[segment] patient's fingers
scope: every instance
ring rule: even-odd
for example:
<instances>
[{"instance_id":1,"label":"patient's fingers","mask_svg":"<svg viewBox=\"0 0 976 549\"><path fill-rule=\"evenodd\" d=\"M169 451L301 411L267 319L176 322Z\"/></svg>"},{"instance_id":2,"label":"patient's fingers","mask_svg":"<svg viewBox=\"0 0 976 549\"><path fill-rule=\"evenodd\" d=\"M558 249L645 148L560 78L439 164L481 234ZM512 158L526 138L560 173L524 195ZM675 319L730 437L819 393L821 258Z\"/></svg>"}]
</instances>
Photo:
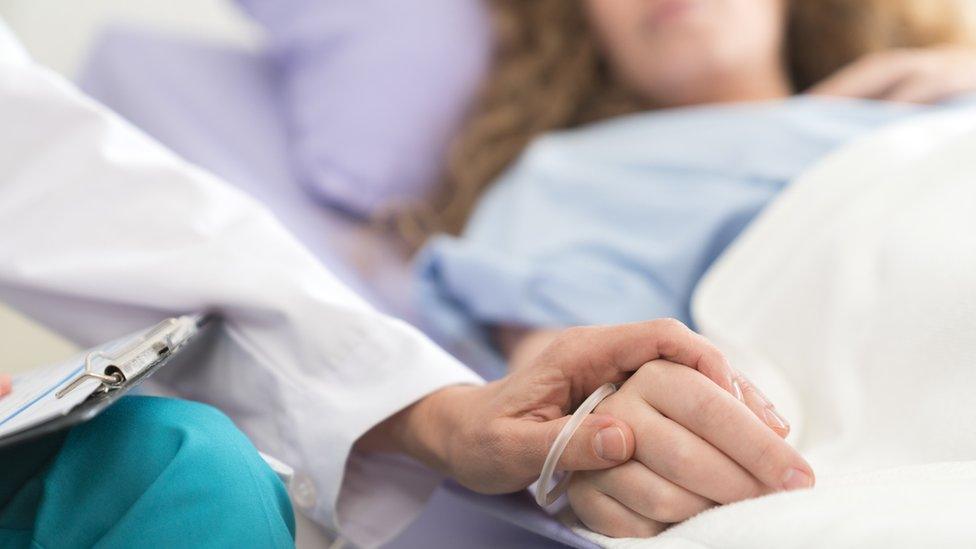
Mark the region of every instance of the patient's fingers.
<instances>
[{"instance_id":1,"label":"patient's fingers","mask_svg":"<svg viewBox=\"0 0 976 549\"><path fill-rule=\"evenodd\" d=\"M592 530L607 536L619 538L629 537L644 538L655 536L665 529L667 525L647 518L630 509L613 498L599 491L584 478L578 479L574 478L568 490L568 497L574 511L582 523Z\"/></svg>"},{"instance_id":2,"label":"patient's fingers","mask_svg":"<svg viewBox=\"0 0 976 549\"><path fill-rule=\"evenodd\" d=\"M632 460L615 468L593 473L585 473L586 479L602 493L609 495L622 504L643 516L662 523L674 523L686 520L714 506L714 502L668 481L637 461Z\"/></svg>"},{"instance_id":3,"label":"patient's fingers","mask_svg":"<svg viewBox=\"0 0 976 549\"><path fill-rule=\"evenodd\" d=\"M667 481L710 500L725 504L766 494L771 490L730 458L710 444L678 423L664 416L644 401L646 397L638 394L636 403L625 388L598 407L598 413L624 417L635 433L636 445L633 458ZM742 413L748 415L749 411L742 408ZM718 393L717 387L711 386Z\"/></svg>"},{"instance_id":4,"label":"patient's fingers","mask_svg":"<svg viewBox=\"0 0 976 549\"><path fill-rule=\"evenodd\" d=\"M685 427L724 453L766 485L775 489L794 489L810 487L814 482L812 469L798 453L737 401L691 371L665 361L654 361L641 370L649 381L638 385L649 403L664 415ZM635 428L638 450L641 444L641 435Z\"/></svg>"},{"instance_id":5,"label":"patient's fingers","mask_svg":"<svg viewBox=\"0 0 976 549\"><path fill-rule=\"evenodd\" d=\"M766 396L745 376L737 372L733 381L742 396L740 400L745 403L748 408L768 426L784 439L790 432L789 422L780 414Z\"/></svg>"}]
</instances>

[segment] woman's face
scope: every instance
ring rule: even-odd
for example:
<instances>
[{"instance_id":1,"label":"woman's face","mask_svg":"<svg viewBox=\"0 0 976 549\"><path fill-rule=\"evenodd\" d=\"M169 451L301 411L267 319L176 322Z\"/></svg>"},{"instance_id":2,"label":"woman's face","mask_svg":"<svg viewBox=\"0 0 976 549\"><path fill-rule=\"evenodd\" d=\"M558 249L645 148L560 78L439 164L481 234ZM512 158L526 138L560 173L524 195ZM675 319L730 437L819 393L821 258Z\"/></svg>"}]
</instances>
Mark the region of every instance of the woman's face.
<instances>
[{"instance_id":1,"label":"woman's face","mask_svg":"<svg viewBox=\"0 0 976 549\"><path fill-rule=\"evenodd\" d=\"M603 51L616 75L622 82L656 106L674 106L718 102L768 99L789 94L790 87L782 56L785 24L785 0L584 0L588 17L601 43Z\"/></svg>"}]
</instances>

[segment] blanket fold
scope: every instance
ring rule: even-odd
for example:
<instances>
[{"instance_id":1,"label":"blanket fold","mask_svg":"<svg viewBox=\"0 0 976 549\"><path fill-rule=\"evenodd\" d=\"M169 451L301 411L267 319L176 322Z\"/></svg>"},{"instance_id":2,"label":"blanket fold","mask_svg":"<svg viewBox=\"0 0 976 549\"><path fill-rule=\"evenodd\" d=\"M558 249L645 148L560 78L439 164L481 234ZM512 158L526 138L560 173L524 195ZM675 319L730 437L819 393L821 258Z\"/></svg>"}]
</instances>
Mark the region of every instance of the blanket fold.
<instances>
[{"instance_id":1,"label":"blanket fold","mask_svg":"<svg viewBox=\"0 0 976 549\"><path fill-rule=\"evenodd\" d=\"M726 350L735 364L764 388L794 424L793 442L808 458L818 474L818 486L811 490L771 496L715 509L676 526L651 541L592 538L609 547L974 547L976 536L976 400L972 397L976 382L976 109L919 117L882 130L841 150L807 173L769 207L711 269L697 289L692 311L700 330Z\"/></svg>"}]
</instances>

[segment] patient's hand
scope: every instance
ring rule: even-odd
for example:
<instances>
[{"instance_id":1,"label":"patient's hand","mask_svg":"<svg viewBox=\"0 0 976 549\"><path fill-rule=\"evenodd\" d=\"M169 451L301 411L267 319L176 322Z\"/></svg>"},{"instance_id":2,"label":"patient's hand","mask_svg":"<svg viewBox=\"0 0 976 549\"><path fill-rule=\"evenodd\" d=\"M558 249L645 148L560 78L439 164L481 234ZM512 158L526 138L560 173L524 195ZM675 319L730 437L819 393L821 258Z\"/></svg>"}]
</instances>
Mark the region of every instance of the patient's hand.
<instances>
[{"instance_id":1,"label":"patient's hand","mask_svg":"<svg viewBox=\"0 0 976 549\"><path fill-rule=\"evenodd\" d=\"M927 104L936 103L964 93L976 92L976 49L961 47L942 47L936 48L891 50L870 54L853 63L811 89L810 93L817 95L840 96Z\"/></svg>"},{"instance_id":2,"label":"patient's hand","mask_svg":"<svg viewBox=\"0 0 976 549\"><path fill-rule=\"evenodd\" d=\"M775 432L741 401L692 368L658 360L645 365L624 384L619 391L604 401L595 411L622 419L633 428L636 446L633 460L612 469L576 473L569 487L569 501L580 520L594 531L614 537L648 537L658 534L671 523L680 522L717 504L729 503L777 491L811 487L814 481L811 466L780 437L786 429ZM738 382L752 398L765 398L741 378Z\"/></svg>"},{"instance_id":3,"label":"patient's hand","mask_svg":"<svg viewBox=\"0 0 976 549\"><path fill-rule=\"evenodd\" d=\"M9 393L11 389L11 379L9 375L5 374L0 374L0 397L2 397Z\"/></svg>"}]
</instances>

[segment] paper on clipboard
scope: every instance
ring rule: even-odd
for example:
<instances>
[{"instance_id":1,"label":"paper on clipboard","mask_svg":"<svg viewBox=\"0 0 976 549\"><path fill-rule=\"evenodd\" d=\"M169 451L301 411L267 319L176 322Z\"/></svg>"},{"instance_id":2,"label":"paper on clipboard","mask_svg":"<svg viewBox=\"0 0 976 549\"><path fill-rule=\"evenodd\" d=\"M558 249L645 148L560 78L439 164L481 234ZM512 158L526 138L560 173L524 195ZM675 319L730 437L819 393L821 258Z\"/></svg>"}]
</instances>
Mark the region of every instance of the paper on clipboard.
<instances>
[{"instance_id":1,"label":"paper on clipboard","mask_svg":"<svg viewBox=\"0 0 976 549\"><path fill-rule=\"evenodd\" d=\"M68 414L101 389L121 387L126 380L137 378L145 369L183 344L195 331L204 316L191 315L167 320L154 327L87 351L64 362L31 370L13 377L12 392L0 400L0 439Z\"/></svg>"},{"instance_id":2,"label":"paper on clipboard","mask_svg":"<svg viewBox=\"0 0 976 549\"><path fill-rule=\"evenodd\" d=\"M12 392L0 400L0 437L20 431L25 428L68 413L98 389L101 384L96 380L87 380L74 391L59 399L55 396L56 392L66 386L84 370L84 353L61 363L33 369L13 377Z\"/></svg>"}]
</instances>

